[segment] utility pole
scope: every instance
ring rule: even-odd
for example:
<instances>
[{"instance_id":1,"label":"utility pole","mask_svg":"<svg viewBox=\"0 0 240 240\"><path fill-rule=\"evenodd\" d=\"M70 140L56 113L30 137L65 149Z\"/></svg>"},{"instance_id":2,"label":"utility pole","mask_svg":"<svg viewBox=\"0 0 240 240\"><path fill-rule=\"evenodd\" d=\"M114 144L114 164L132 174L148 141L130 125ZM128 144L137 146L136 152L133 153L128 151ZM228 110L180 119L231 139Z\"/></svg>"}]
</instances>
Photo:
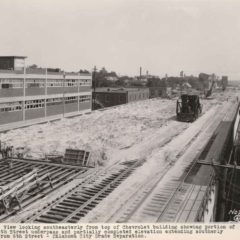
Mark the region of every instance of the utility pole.
<instances>
[{"instance_id":1,"label":"utility pole","mask_svg":"<svg viewBox=\"0 0 240 240\"><path fill-rule=\"evenodd\" d=\"M92 110L96 109L95 108L96 103L95 105L96 102L96 73L97 69L96 66L94 66L92 80L93 93L92 100L93 98L92 105Z\"/></svg>"},{"instance_id":2,"label":"utility pole","mask_svg":"<svg viewBox=\"0 0 240 240\"><path fill-rule=\"evenodd\" d=\"M66 83L66 75L64 70L63 75L63 117L65 117L65 97Z\"/></svg>"},{"instance_id":3,"label":"utility pole","mask_svg":"<svg viewBox=\"0 0 240 240\"><path fill-rule=\"evenodd\" d=\"M23 112L22 110L23 114L23 121L25 121L25 110L26 94L26 63L24 58L24 62L23 75L23 97L22 108Z\"/></svg>"}]
</instances>

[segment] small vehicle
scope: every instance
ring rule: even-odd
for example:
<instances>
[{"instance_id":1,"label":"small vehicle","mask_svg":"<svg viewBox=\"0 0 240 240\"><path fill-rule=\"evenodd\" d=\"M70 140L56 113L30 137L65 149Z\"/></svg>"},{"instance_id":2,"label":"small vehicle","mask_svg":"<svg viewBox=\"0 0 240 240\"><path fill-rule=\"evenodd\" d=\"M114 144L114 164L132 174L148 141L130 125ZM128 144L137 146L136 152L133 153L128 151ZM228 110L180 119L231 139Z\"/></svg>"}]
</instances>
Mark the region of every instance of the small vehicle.
<instances>
[{"instance_id":1,"label":"small vehicle","mask_svg":"<svg viewBox=\"0 0 240 240\"><path fill-rule=\"evenodd\" d=\"M180 99L177 100L176 112L177 116L177 120L185 122L192 122L198 118L199 114L203 113L202 112L202 106L200 103L199 96L197 95L182 94Z\"/></svg>"}]
</instances>

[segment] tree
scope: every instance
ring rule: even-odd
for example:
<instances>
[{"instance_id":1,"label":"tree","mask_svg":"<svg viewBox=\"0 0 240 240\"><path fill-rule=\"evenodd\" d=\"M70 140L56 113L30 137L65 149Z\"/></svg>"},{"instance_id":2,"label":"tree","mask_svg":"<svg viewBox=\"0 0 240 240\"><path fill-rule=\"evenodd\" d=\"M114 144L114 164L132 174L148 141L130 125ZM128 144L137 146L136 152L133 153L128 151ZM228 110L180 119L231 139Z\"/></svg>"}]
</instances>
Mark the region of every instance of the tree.
<instances>
[{"instance_id":1,"label":"tree","mask_svg":"<svg viewBox=\"0 0 240 240\"><path fill-rule=\"evenodd\" d=\"M123 79L119 79L115 82L115 86L121 86L122 87L126 85L124 80Z\"/></svg>"},{"instance_id":2,"label":"tree","mask_svg":"<svg viewBox=\"0 0 240 240\"><path fill-rule=\"evenodd\" d=\"M109 73L107 73L107 76L114 77L118 77L116 73L117 72L112 71Z\"/></svg>"},{"instance_id":3,"label":"tree","mask_svg":"<svg viewBox=\"0 0 240 240\"><path fill-rule=\"evenodd\" d=\"M29 68L34 69L38 68L39 67L35 64L33 64L29 66Z\"/></svg>"},{"instance_id":4,"label":"tree","mask_svg":"<svg viewBox=\"0 0 240 240\"><path fill-rule=\"evenodd\" d=\"M148 79L146 86L149 87L167 87L166 79L164 78L165 79L161 79L158 77L152 77Z\"/></svg>"},{"instance_id":5,"label":"tree","mask_svg":"<svg viewBox=\"0 0 240 240\"><path fill-rule=\"evenodd\" d=\"M130 86L138 87L142 87L145 85L139 80L134 80L129 83Z\"/></svg>"},{"instance_id":6,"label":"tree","mask_svg":"<svg viewBox=\"0 0 240 240\"><path fill-rule=\"evenodd\" d=\"M79 73L88 73L90 72L86 70L82 70L80 69Z\"/></svg>"}]
</instances>

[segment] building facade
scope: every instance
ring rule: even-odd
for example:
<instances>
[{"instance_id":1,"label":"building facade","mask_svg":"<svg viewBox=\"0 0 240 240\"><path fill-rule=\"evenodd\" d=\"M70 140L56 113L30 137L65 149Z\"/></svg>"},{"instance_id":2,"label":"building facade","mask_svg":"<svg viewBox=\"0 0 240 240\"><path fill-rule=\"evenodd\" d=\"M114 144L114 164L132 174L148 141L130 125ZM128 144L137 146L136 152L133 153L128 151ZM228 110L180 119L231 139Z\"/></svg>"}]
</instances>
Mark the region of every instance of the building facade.
<instances>
[{"instance_id":1,"label":"building facade","mask_svg":"<svg viewBox=\"0 0 240 240\"><path fill-rule=\"evenodd\" d=\"M149 87L150 96L148 97L153 98L161 97L163 98L167 98L171 97L172 93L172 89L169 87L159 87L155 86L157 87Z\"/></svg>"},{"instance_id":2,"label":"building facade","mask_svg":"<svg viewBox=\"0 0 240 240\"><path fill-rule=\"evenodd\" d=\"M77 115L83 112L91 111L91 92L92 78L91 74L81 73L70 73L64 72L59 69L26 68L25 69L24 57L0 57L0 129L5 125L14 124L14 126L21 126L53 120L65 117Z\"/></svg>"},{"instance_id":3,"label":"building facade","mask_svg":"<svg viewBox=\"0 0 240 240\"><path fill-rule=\"evenodd\" d=\"M221 83L222 81L222 90L224 91L226 88L228 84L228 76L222 76Z\"/></svg>"},{"instance_id":4,"label":"building facade","mask_svg":"<svg viewBox=\"0 0 240 240\"><path fill-rule=\"evenodd\" d=\"M124 104L131 102L142 100L149 99L149 89L147 88L97 88L94 94L96 101L97 108L109 107Z\"/></svg>"}]
</instances>

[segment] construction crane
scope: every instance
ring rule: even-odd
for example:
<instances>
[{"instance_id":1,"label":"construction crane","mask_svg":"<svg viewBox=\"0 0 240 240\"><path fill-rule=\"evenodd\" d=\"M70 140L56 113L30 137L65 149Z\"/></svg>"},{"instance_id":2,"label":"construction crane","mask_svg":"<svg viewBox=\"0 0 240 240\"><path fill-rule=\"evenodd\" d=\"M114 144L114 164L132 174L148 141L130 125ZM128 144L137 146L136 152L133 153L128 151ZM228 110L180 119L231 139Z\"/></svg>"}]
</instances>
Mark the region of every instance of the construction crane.
<instances>
[{"instance_id":1,"label":"construction crane","mask_svg":"<svg viewBox=\"0 0 240 240\"><path fill-rule=\"evenodd\" d=\"M205 93L204 93L206 98L207 98L212 95L212 91L215 83L215 81L212 81L211 86L209 90L205 91Z\"/></svg>"}]
</instances>

